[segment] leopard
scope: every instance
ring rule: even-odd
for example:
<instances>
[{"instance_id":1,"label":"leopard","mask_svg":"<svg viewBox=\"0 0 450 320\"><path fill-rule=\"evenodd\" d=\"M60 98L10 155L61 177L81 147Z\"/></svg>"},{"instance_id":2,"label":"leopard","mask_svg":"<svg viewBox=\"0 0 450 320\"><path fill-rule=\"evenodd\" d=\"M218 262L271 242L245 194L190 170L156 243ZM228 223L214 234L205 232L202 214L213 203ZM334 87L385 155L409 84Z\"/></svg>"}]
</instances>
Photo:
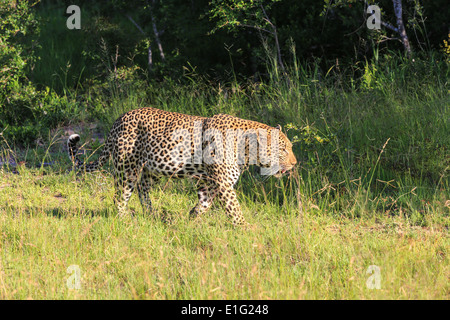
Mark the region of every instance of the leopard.
<instances>
[{"instance_id":1,"label":"leopard","mask_svg":"<svg viewBox=\"0 0 450 320\"><path fill-rule=\"evenodd\" d=\"M69 136L67 143L68 154L73 164L73 169L79 173L98 170L112 158L115 193L114 202L118 210L118 217L128 216L127 205L131 196L136 189L144 212L149 213L153 210L149 194L151 189L162 177L177 178L190 178L195 180L198 202L188 215L192 218L198 218L208 211L215 198L220 203L232 224L236 226L248 225L242 213L235 189L236 184L243 170L250 165L259 166L262 174L279 178L293 169L297 161L292 149L293 145L279 125L274 127L255 121L242 119L228 114L217 114L211 117L195 116L148 107L127 111L115 121L105 141L103 149L95 162L85 163L79 158L81 154L79 150L80 135L75 133Z\"/></svg>"}]
</instances>

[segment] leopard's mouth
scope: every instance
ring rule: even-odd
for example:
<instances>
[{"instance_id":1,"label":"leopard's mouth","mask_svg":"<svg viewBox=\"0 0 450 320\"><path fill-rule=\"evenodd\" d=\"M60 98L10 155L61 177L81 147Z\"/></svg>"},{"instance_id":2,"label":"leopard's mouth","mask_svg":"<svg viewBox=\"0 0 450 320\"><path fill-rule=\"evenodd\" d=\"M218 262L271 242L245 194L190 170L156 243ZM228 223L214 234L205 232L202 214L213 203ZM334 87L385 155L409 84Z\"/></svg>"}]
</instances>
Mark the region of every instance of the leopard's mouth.
<instances>
[{"instance_id":1,"label":"leopard's mouth","mask_svg":"<svg viewBox=\"0 0 450 320\"><path fill-rule=\"evenodd\" d=\"M275 174L273 175L277 178L280 178L281 177L291 169L292 167L290 168L282 168Z\"/></svg>"}]
</instances>

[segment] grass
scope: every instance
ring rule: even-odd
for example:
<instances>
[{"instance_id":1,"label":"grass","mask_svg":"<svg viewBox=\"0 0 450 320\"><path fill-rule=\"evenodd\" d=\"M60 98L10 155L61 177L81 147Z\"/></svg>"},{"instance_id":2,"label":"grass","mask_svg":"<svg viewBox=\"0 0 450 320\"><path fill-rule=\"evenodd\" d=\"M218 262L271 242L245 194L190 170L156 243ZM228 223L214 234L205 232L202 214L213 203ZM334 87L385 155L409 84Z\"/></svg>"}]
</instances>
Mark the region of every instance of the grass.
<instances>
[{"instance_id":1,"label":"grass","mask_svg":"<svg viewBox=\"0 0 450 320\"><path fill-rule=\"evenodd\" d=\"M19 168L19 174L3 173L0 180L0 210L1 248L0 299L281 299L449 299L448 216L444 219L439 211L426 214L427 227L416 226L407 216L376 215L367 217L354 218L324 213L317 205L305 198L299 203L287 202L282 205L248 200L250 196L241 190L240 199L244 214L253 227L251 232L232 228L220 208L215 208L199 222L189 220L188 213L196 197L189 183L169 181L164 182L151 193L156 213L150 217L142 215L140 205L136 195L131 199L130 209L136 216L120 220L116 217L112 200L113 186L111 177L102 173L78 177L52 172L44 175L42 171ZM70 289L65 285L71 274L66 271L72 265L78 265L81 271L81 290ZM367 271L371 264L381 268L381 289L369 289L366 284L370 276ZM274 181L275 187L280 187L283 181Z\"/></svg>"}]
</instances>

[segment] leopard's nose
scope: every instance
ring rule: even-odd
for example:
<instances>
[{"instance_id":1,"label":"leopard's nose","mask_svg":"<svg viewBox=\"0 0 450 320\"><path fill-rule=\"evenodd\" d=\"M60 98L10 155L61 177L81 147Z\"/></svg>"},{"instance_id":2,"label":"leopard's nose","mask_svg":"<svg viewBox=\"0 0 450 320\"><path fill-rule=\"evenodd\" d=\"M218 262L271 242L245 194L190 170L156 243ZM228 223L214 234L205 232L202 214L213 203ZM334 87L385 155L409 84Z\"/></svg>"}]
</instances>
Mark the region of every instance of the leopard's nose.
<instances>
[{"instance_id":1,"label":"leopard's nose","mask_svg":"<svg viewBox=\"0 0 450 320\"><path fill-rule=\"evenodd\" d=\"M295 166L297 163L297 161L295 157L292 159L291 158L291 162L292 166Z\"/></svg>"}]
</instances>

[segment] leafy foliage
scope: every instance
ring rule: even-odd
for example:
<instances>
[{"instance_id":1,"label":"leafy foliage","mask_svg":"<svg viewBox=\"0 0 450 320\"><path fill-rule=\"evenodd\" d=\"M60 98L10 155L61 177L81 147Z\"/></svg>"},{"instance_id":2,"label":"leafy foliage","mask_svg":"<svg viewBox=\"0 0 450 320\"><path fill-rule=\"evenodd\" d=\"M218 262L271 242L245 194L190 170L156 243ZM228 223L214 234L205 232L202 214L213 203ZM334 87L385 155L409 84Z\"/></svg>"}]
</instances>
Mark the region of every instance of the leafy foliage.
<instances>
[{"instance_id":1,"label":"leafy foliage","mask_svg":"<svg viewBox=\"0 0 450 320\"><path fill-rule=\"evenodd\" d=\"M2 66L0 70L0 127L5 127L9 125L21 125L28 128L23 130L15 129L13 134L21 138L25 138L19 133L23 133L26 137L29 133L36 133L31 127L27 127L32 121L36 121L35 114L36 108L33 107L39 99L40 94L28 80L27 74L30 67L35 61L33 49L35 42L35 37L38 31L38 25L35 15L27 1L9 1L1 0L0 5L0 65Z\"/></svg>"},{"instance_id":2,"label":"leafy foliage","mask_svg":"<svg viewBox=\"0 0 450 320\"><path fill-rule=\"evenodd\" d=\"M273 4L281 0L251 0L247 1L239 0L212 0L210 3L210 9L209 14L212 19L217 20L217 26L211 31L213 32L220 28L226 28L232 31L236 31L236 27L244 26L245 27L251 27L259 30L268 32L271 23L267 18L264 13L265 10L270 10Z\"/></svg>"}]
</instances>

